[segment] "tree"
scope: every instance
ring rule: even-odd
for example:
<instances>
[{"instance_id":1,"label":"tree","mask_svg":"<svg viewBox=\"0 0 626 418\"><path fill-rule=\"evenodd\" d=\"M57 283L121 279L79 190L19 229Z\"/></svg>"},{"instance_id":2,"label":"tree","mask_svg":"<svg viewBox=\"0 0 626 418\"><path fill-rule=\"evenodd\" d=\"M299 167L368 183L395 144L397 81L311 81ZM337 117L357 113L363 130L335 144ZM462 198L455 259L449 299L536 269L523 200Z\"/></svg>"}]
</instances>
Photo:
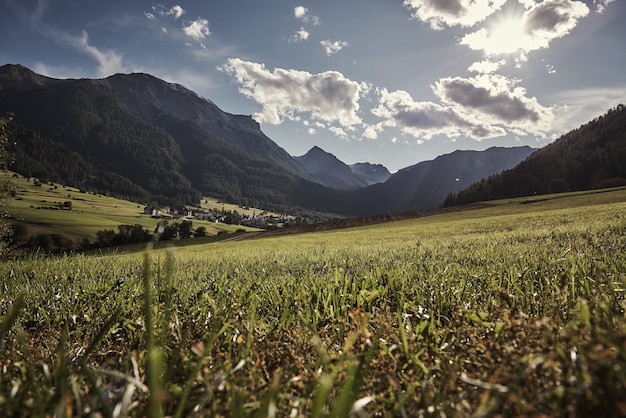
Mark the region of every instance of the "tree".
<instances>
[{"instance_id":1,"label":"tree","mask_svg":"<svg viewBox=\"0 0 626 418\"><path fill-rule=\"evenodd\" d=\"M180 239L184 239L191 238L192 234L192 222L190 221L185 220L180 223L178 227L178 231Z\"/></svg>"},{"instance_id":2,"label":"tree","mask_svg":"<svg viewBox=\"0 0 626 418\"><path fill-rule=\"evenodd\" d=\"M178 238L178 223L174 223L170 225L166 224L164 226L163 231L160 236L159 240L162 241L174 240Z\"/></svg>"},{"instance_id":3,"label":"tree","mask_svg":"<svg viewBox=\"0 0 626 418\"><path fill-rule=\"evenodd\" d=\"M566 180L562 178L557 178L551 180L548 187L548 193L559 193L566 192L570 191L570 188Z\"/></svg>"},{"instance_id":4,"label":"tree","mask_svg":"<svg viewBox=\"0 0 626 418\"><path fill-rule=\"evenodd\" d=\"M8 251L12 233L12 228L9 219L10 215L9 206L9 199L13 192L13 184L8 176L3 176L0 182L0 255L6 255ZM9 138L11 134L9 125L12 120L12 115L8 114L4 117L0 117L0 169L5 170L8 168L10 161L7 148L9 143Z\"/></svg>"},{"instance_id":5,"label":"tree","mask_svg":"<svg viewBox=\"0 0 626 418\"><path fill-rule=\"evenodd\" d=\"M96 245L100 247L106 247L111 245L114 240L116 235L114 230L112 229L104 229L106 230L101 230L97 231L96 238Z\"/></svg>"}]
</instances>

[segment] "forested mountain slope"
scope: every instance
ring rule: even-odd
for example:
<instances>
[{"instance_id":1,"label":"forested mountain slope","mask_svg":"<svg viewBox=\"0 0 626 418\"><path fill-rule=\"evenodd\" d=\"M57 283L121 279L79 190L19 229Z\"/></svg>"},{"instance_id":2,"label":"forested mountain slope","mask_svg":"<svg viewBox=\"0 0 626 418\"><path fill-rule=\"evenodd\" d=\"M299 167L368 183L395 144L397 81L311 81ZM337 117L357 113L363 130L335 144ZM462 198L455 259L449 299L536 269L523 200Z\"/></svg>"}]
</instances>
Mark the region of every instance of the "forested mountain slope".
<instances>
[{"instance_id":1,"label":"forested mountain slope","mask_svg":"<svg viewBox=\"0 0 626 418\"><path fill-rule=\"evenodd\" d=\"M353 202L359 202L360 215L364 216L425 210L439 207L447 195L451 192L458 191L479 180L514 166L534 151L529 147L517 147L511 148L493 147L483 151L465 151L461 150L448 154L440 156L433 160L422 162L393 174L385 183L377 184L352 192Z\"/></svg>"},{"instance_id":2,"label":"forested mountain slope","mask_svg":"<svg viewBox=\"0 0 626 418\"><path fill-rule=\"evenodd\" d=\"M520 164L498 175L494 175L480 181L457 193L449 195L444 204L450 206L488 200L559 192L585 190L622 185L626 184L626 108L620 104L603 115L562 136L554 142L536 151Z\"/></svg>"}]
</instances>

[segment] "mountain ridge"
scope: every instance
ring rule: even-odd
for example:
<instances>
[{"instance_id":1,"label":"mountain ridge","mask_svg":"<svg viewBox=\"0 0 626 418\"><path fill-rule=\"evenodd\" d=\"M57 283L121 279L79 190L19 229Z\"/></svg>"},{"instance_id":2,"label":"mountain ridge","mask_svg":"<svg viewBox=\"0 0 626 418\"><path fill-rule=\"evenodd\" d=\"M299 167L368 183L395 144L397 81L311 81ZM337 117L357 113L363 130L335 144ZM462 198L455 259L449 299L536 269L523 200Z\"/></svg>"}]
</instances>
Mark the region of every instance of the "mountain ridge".
<instances>
[{"instance_id":1,"label":"mountain ridge","mask_svg":"<svg viewBox=\"0 0 626 418\"><path fill-rule=\"evenodd\" d=\"M119 74L103 79L54 79L36 74L25 67L7 65L0 67L0 113L13 112L17 139L13 150L16 156L15 171L106 193L114 193L140 201L159 201L173 205L196 202L203 194L236 203L280 211L308 210L349 216L411 210L417 206L424 206L423 198L413 193L418 189L405 186L391 187L402 181L392 179L404 176L404 170L392 175L381 165L365 163L350 166L316 146L307 161L290 155L265 135L250 116L230 114L221 110L211 101L178 84L166 82L148 74ZM320 174L320 167L329 162L325 177ZM435 207L440 203L429 198L426 204Z\"/></svg>"},{"instance_id":2,"label":"mountain ridge","mask_svg":"<svg viewBox=\"0 0 626 418\"><path fill-rule=\"evenodd\" d=\"M377 169L376 165L369 163L361 163L358 169L352 167L339 160L336 156L323 150L319 146L314 146L305 154L298 157L294 157L304 168L324 185L340 189L355 190L369 185L387 180L391 175L385 167L381 166Z\"/></svg>"},{"instance_id":3,"label":"mountain ridge","mask_svg":"<svg viewBox=\"0 0 626 418\"><path fill-rule=\"evenodd\" d=\"M626 108L622 103L602 115L562 136L550 144L538 150L520 163L509 169L486 178L448 196L444 202L445 207L487 200L509 198L572 191L577 191L626 185Z\"/></svg>"},{"instance_id":4,"label":"mountain ridge","mask_svg":"<svg viewBox=\"0 0 626 418\"><path fill-rule=\"evenodd\" d=\"M527 146L508 148L494 146L484 151L458 150L452 153L439 156L433 160L424 161L400 170L392 175L386 182L372 185L354 192L354 199L360 202L363 209L358 215L362 216L370 216L385 213L396 213L425 210L439 207L449 193L461 190L476 181L509 168L522 161L534 152L533 148Z\"/></svg>"}]
</instances>

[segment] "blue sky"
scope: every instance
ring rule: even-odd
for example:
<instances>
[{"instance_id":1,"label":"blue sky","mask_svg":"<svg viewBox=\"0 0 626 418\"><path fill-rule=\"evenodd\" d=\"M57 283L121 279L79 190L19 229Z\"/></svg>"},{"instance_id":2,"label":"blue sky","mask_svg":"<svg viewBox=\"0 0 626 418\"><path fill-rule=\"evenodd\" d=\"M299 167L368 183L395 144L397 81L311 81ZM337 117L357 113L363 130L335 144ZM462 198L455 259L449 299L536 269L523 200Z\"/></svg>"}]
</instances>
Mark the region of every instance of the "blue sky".
<instances>
[{"instance_id":1,"label":"blue sky","mask_svg":"<svg viewBox=\"0 0 626 418\"><path fill-rule=\"evenodd\" d=\"M263 131L292 155L302 155L315 144L349 164L359 162L381 163L392 171L460 149L485 149L492 146L530 145L538 148L626 100L626 0L573 1L569 0L288 0L170 1L109 0L102 2L79 0L0 0L0 64L22 64L41 74L57 78L102 78L117 73L145 72L188 87L230 113L253 115Z\"/></svg>"}]
</instances>

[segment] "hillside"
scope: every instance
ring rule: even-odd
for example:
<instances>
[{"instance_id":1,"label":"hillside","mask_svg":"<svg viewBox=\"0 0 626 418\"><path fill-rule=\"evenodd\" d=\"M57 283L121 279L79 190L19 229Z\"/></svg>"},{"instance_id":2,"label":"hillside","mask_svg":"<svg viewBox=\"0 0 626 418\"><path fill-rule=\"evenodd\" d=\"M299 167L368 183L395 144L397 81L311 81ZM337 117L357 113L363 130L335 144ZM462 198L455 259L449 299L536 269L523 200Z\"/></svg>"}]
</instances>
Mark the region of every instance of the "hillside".
<instances>
[{"instance_id":1,"label":"hillside","mask_svg":"<svg viewBox=\"0 0 626 418\"><path fill-rule=\"evenodd\" d=\"M562 136L554 142L535 152L518 165L498 175L491 176L476 183L461 191L446 198L444 205L451 206L489 200L570 191L588 190L622 185L626 185L626 108L620 104L603 115Z\"/></svg>"}]
</instances>

